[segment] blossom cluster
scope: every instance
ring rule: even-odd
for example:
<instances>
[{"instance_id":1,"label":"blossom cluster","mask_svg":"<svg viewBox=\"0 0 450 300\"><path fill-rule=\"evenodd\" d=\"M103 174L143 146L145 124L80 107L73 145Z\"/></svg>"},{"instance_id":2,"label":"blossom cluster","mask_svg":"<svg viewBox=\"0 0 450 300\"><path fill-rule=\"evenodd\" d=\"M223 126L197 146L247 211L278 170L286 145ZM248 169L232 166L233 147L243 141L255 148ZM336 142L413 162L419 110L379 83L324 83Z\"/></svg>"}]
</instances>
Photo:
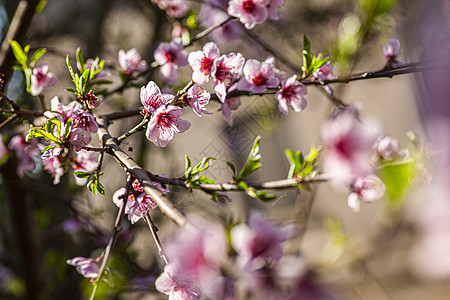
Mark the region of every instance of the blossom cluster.
<instances>
[{"instance_id":1,"label":"blossom cluster","mask_svg":"<svg viewBox=\"0 0 450 300\"><path fill-rule=\"evenodd\" d=\"M308 271L305 262L301 257L284 254L282 248L282 243L294 236L296 228L291 224L281 226L275 225L259 213L254 212L250 214L248 224L239 224L232 228L230 236L231 247L236 255L230 257L226 233L219 224L207 221L197 216L191 218L191 227L181 228L176 236L165 244L164 251L169 262L165 267L164 271L156 280L155 285L157 290L165 294L169 295L169 299L198 299L203 296L214 299L236 299L236 290L244 290L246 294L252 294L255 298L268 299L296 299L303 291L302 286L307 281L312 286L316 284L307 279ZM319 296L326 292L317 285L314 295Z\"/></svg>"}]
</instances>

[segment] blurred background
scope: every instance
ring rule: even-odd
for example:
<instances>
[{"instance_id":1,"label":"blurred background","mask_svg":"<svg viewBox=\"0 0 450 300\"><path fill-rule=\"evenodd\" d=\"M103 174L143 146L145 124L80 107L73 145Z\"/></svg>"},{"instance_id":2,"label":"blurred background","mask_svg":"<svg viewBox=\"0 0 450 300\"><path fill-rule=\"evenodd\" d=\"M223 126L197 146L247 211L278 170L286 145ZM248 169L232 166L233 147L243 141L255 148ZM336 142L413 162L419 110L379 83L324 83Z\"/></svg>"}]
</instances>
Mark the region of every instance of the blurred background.
<instances>
[{"instance_id":1,"label":"blurred background","mask_svg":"<svg viewBox=\"0 0 450 300\"><path fill-rule=\"evenodd\" d=\"M293 220L300 227L298 236L285 245L288 252L300 252L321 281L342 299L449 299L450 259L450 202L448 198L448 144L449 137L448 68L419 73L332 85L337 99L360 106L362 118L376 122L383 133L398 139L402 147L421 157L399 165L401 171L393 173L400 183L380 201L362 205L361 211L355 214L347 207L347 191L337 191L327 183L315 184L311 190L290 190L278 192L276 201L264 203L240 193L230 193L231 202L224 205L213 202L204 193L171 187L167 197L185 214L194 212L225 221L244 222L250 209L263 209L267 216L280 223ZM77 187L70 172L62 177L61 184L53 185L51 177L39 168L23 180L16 175L17 160L13 158L1 166L0 213L0 299L79 299L88 297L92 288L65 260L76 256L97 257L102 252L112 232L117 208L111 201L113 193L126 184L126 176L121 166L107 156L103 164L105 196L95 196L84 187ZM445 67L447 62L450 2L435 0L286 0L279 12L281 20L258 25L248 33L239 25L234 40L218 34L207 37L216 40L222 53L241 52L245 57L263 60L270 55L263 43L280 53L291 63L286 64L276 58L276 65L288 75L301 74L303 39L305 33L311 41L313 54L325 51L332 58L335 74L344 75L382 69L386 63L380 48L396 36L402 43L401 61L409 63L425 61L431 65ZM287 116L279 113L273 95L241 98L242 106L233 112L234 124L229 127L222 116L219 103L213 102L206 107L214 114L199 118L191 112L184 113L193 126L185 133L177 135L167 148L157 148L141 133L132 136L121 146L142 166L154 173L174 177L183 176L185 153L195 162L206 156L218 158L205 175L219 182L228 182L233 175L225 162L232 161L239 167L244 163L255 137L261 135L262 168L250 177L250 181L257 182L286 178L290 166L283 152L287 148L308 153L311 145L320 146L320 128L331 112L333 105L323 88L308 85L307 106L301 113L290 112ZM46 101L57 95L63 104L75 99L63 89L73 86L65 62L66 55L75 63L75 49L80 46L85 57L105 59L112 90L121 85L117 51L135 48L149 64L158 43L171 41L173 28L178 23L195 35L207 23L198 13L204 1L187 1L191 8L187 17L176 21L167 17L154 2L142 0L60 0L47 2L42 11L33 17L25 42L33 49L45 47L49 50L40 62L48 64L58 79L58 83L44 92ZM110 279L99 287L96 299L165 299L154 289L154 281L161 272L162 265L147 227L143 220L131 226L126 219L124 227L110 261ZM139 88L152 79L164 86L156 71L136 80L136 87L104 97L98 114L139 108ZM25 92L23 74L16 71L8 76L6 94L23 108L40 109L39 101ZM4 38L19 1L0 0L0 31ZM171 236L176 226L156 209L151 213L163 242ZM141 116L115 121L109 128L112 135L118 136L140 122ZM8 137L25 132L34 120L30 118L20 126L16 123L1 129ZM191 80L191 68L180 67L179 83L167 90L177 90ZM186 51L198 50L206 43L206 38L193 44ZM414 145L406 132L414 132L419 139ZM17 207L13 201L23 199L23 206ZM255 34L262 43L254 42Z\"/></svg>"}]
</instances>

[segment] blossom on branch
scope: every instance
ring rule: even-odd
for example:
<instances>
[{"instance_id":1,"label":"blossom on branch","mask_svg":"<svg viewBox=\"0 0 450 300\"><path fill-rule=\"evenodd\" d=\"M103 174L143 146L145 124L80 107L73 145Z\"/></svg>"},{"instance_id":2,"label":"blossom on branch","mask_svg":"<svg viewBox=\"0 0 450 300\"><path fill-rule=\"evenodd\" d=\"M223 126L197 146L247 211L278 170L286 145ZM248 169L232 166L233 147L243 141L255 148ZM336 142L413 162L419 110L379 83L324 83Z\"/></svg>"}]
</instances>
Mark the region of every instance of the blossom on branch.
<instances>
[{"instance_id":1,"label":"blossom on branch","mask_svg":"<svg viewBox=\"0 0 450 300\"><path fill-rule=\"evenodd\" d=\"M160 9L165 10L168 15L173 18L181 18L185 16L188 11L189 8L187 3L186 0L157 0L156 2Z\"/></svg>"},{"instance_id":2,"label":"blossom on branch","mask_svg":"<svg viewBox=\"0 0 450 300\"><path fill-rule=\"evenodd\" d=\"M275 96L278 102L278 107L279 111L287 115L288 113L288 108L290 108L296 112L302 111L306 106L307 102L305 96L307 93L307 87L300 82L296 80L298 76L294 75L284 80L281 83L281 90L277 91Z\"/></svg>"},{"instance_id":3,"label":"blossom on branch","mask_svg":"<svg viewBox=\"0 0 450 300\"><path fill-rule=\"evenodd\" d=\"M395 38L392 38L386 46L382 46L382 51L384 56L386 60L386 66L390 67L394 67L400 63L397 58L399 56L401 48L401 44L399 40Z\"/></svg>"},{"instance_id":4,"label":"blossom on branch","mask_svg":"<svg viewBox=\"0 0 450 300\"><path fill-rule=\"evenodd\" d=\"M355 212L359 212L360 208L360 200L364 202L369 203L380 199L384 196L386 188L384 184L379 177L374 174L371 174L362 178L356 178L351 185L352 192L348 195L348 205L351 210Z\"/></svg>"},{"instance_id":5,"label":"blossom on branch","mask_svg":"<svg viewBox=\"0 0 450 300\"><path fill-rule=\"evenodd\" d=\"M227 11L229 15L239 18L240 22L244 24L247 29L251 29L257 24L263 23L267 19L269 15L269 11L267 7L269 4L270 0L231 0L229 3L228 9Z\"/></svg>"},{"instance_id":6,"label":"blossom on branch","mask_svg":"<svg viewBox=\"0 0 450 300\"><path fill-rule=\"evenodd\" d=\"M12 137L8 145L9 150L14 150L19 161L17 168L17 173L19 177L24 178L26 171L31 172L36 168L36 164L35 160L39 155L40 152L37 143L35 139L29 142L26 142L25 136L21 135L17 135Z\"/></svg>"},{"instance_id":7,"label":"blossom on branch","mask_svg":"<svg viewBox=\"0 0 450 300\"><path fill-rule=\"evenodd\" d=\"M98 277L99 275L99 269L98 262L92 258L76 257L66 261L66 263L75 267L78 273L79 273L84 277L88 279L94 279Z\"/></svg>"},{"instance_id":8,"label":"blossom on branch","mask_svg":"<svg viewBox=\"0 0 450 300\"><path fill-rule=\"evenodd\" d=\"M209 103L211 96L206 90L202 89L199 85L195 84L187 91L186 96L185 96L194 113L200 117L201 117L202 112L204 114L213 114L204 107Z\"/></svg>"},{"instance_id":9,"label":"blossom on branch","mask_svg":"<svg viewBox=\"0 0 450 300\"><path fill-rule=\"evenodd\" d=\"M198 280L194 277L184 274L182 270L178 267L171 264L165 265L164 272L155 280L155 286L158 291L167 295L169 295L169 300L196 300L200 298L203 294L200 289Z\"/></svg>"},{"instance_id":10,"label":"blossom on branch","mask_svg":"<svg viewBox=\"0 0 450 300\"><path fill-rule=\"evenodd\" d=\"M245 60L241 53L230 53L221 56L214 61L214 68L210 76L213 78L213 83L214 89L219 99L222 103L224 102L227 94L227 89L233 84L241 74Z\"/></svg>"},{"instance_id":11,"label":"blossom on branch","mask_svg":"<svg viewBox=\"0 0 450 300\"><path fill-rule=\"evenodd\" d=\"M97 158L95 152L82 149L83 150L81 150L77 152L77 156L72 161L72 166L75 172L76 171L80 171L90 173L94 172L97 168L98 167L98 163ZM75 175L75 180L77 184L77 185L82 186L86 184L88 179L89 178L80 178L76 176Z\"/></svg>"},{"instance_id":12,"label":"blossom on branch","mask_svg":"<svg viewBox=\"0 0 450 300\"><path fill-rule=\"evenodd\" d=\"M178 80L177 73L178 67L187 65L187 53L183 51L183 45L181 39L177 38L168 43L160 43L154 53L154 57L156 62L160 65L160 74L162 79L169 84L173 84Z\"/></svg>"},{"instance_id":13,"label":"blossom on branch","mask_svg":"<svg viewBox=\"0 0 450 300\"><path fill-rule=\"evenodd\" d=\"M211 75L215 70L214 60L220 57L220 51L216 44L212 42L204 44L203 50L194 51L189 54L188 59L189 64L193 70L192 79L196 84L202 85L208 82Z\"/></svg>"},{"instance_id":14,"label":"blossom on branch","mask_svg":"<svg viewBox=\"0 0 450 300\"><path fill-rule=\"evenodd\" d=\"M48 72L48 65L44 64L42 64L32 69L33 70L31 76L30 92L32 96L37 96L41 94L44 88L52 86L56 83L57 80L53 73Z\"/></svg>"},{"instance_id":15,"label":"blossom on branch","mask_svg":"<svg viewBox=\"0 0 450 300\"><path fill-rule=\"evenodd\" d=\"M120 50L118 54L118 56L119 64L123 71L125 75L130 75L133 73L141 73L147 70L148 68L147 62L141 58L140 54L138 52L134 47L126 52L124 50Z\"/></svg>"},{"instance_id":16,"label":"blossom on branch","mask_svg":"<svg viewBox=\"0 0 450 300\"><path fill-rule=\"evenodd\" d=\"M166 106L162 104L158 109L154 111L151 117L147 126L146 137L158 147L166 147L169 142L173 139L174 133L182 133L189 129L191 125L189 122L180 118L183 113L181 108L177 106L171 105Z\"/></svg>"},{"instance_id":17,"label":"blossom on branch","mask_svg":"<svg viewBox=\"0 0 450 300\"><path fill-rule=\"evenodd\" d=\"M279 82L278 74L275 69L273 57L268 57L264 62L260 62L254 59L247 60L245 64L243 69L243 73L244 77L239 81L239 88L243 90L248 90L257 93L265 92L267 88L274 88L278 86Z\"/></svg>"},{"instance_id":18,"label":"blossom on branch","mask_svg":"<svg viewBox=\"0 0 450 300\"><path fill-rule=\"evenodd\" d=\"M159 88L154 81L150 81L146 86L141 88L140 97L141 102L144 107L145 112L148 114L152 113L161 106L166 104L173 100L174 96L169 94L162 94Z\"/></svg>"},{"instance_id":19,"label":"blossom on branch","mask_svg":"<svg viewBox=\"0 0 450 300\"><path fill-rule=\"evenodd\" d=\"M149 211L157 207L157 205L154 201L149 195L145 193L143 187L136 178L128 195L129 196L125 196L126 190L125 188L121 188L116 191L113 196L113 201L116 206L121 207L123 203L124 196L127 200L125 210L125 214L128 214L128 218L132 225L138 221L142 218L146 216ZM158 183L153 183L156 188L161 192L165 194L168 190L164 188Z\"/></svg>"}]
</instances>

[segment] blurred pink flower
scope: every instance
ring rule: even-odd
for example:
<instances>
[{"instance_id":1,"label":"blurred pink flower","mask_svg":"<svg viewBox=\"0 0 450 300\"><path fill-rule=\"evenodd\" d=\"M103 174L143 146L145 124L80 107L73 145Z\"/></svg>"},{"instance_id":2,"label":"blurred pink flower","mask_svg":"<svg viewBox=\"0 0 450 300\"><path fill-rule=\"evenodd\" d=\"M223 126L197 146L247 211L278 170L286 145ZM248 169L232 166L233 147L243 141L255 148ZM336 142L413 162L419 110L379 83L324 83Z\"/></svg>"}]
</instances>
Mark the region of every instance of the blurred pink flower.
<instances>
[{"instance_id":1,"label":"blurred pink flower","mask_svg":"<svg viewBox=\"0 0 450 300\"><path fill-rule=\"evenodd\" d=\"M54 178L53 180L53 184L59 184L60 180L60 179L64 173L64 170L62 166L61 161L59 156L52 156L50 157L42 160L44 168L44 170L48 173Z\"/></svg>"},{"instance_id":2,"label":"blurred pink flower","mask_svg":"<svg viewBox=\"0 0 450 300\"><path fill-rule=\"evenodd\" d=\"M336 78L338 77L333 74L333 67L330 62L331 61L329 61L324 64L312 74L312 79L319 80L331 80ZM324 89L331 95L335 94L333 90L328 84L324 84L326 85L323 85Z\"/></svg>"},{"instance_id":3,"label":"blurred pink flower","mask_svg":"<svg viewBox=\"0 0 450 300\"><path fill-rule=\"evenodd\" d=\"M376 127L362 123L354 112L346 110L342 111L333 118L329 120L322 126L321 135L323 143L323 166L324 172L330 175L335 184L339 184L350 185L357 177L364 177L372 173L373 169L370 160L373 145L378 137Z\"/></svg>"},{"instance_id":4,"label":"blurred pink flower","mask_svg":"<svg viewBox=\"0 0 450 300\"><path fill-rule=\"evenodd\" d=\"M369 203L380 199L384 196L386 189L384 184L379 177L374 174L369 174L368 176L361 178L356 178L351 187L352 192L348 195L348 205L350 209L354 212L360 212L360 200L364 202Z\"/></svg>"},{"instance_id":5,"label":"blurred pink flower","mask_svg":"<svg viewBox=\"0 0 450 300\"><path fill-rule=\"evenodd\" d=\"M225 12L228 5L228 0L224 1L216 1L204 2L199 12L198 17L198 21L203 27L207 28L213 26L222 22L229 18L229 15ZM241 30L237 24L233 22L228 22L219 28L213 31L210 35L212 40L219 42L224 42L231 41L236 39L240 36ZM219 8L218 7L225 9L225 11Z\"/></svg>"},{"instance_id":6,"label":"blurred pink flower","mask_svg":"<svg viewBox=\"0 0 450 300\"><path fill-rule=\"evenodd\" d=\"M199 283L196 279L182 273L179 268L176 267L171 264L166 265L163 273L157 278L155 282L155 286L158 291L167 295L169 295L169 300L195 300L199 299L202 295L202 291L200 290Z\"/></svg>"},{"instance_id":7,"label":"blurred pink flower","mask_svg":"<svg viewBox=\"0 0 450 300\"><path fill-rule=\"evenodd\" d=\"M269 11L267 7L270 0L232 0L229 2L228 11L227 9L229 15L239 18L240 22L244 24L247 29L251 29L257 24L263 23L269 15Z\"/></svg>"},{"instance_id":8,"label":"blurred pink flower","mask_svg":"<svg viewBox=\"0 0 450 300\"><path fill-rule=\"evenodd\" d=\"M147 126L146 137L158 147L166 147L169 142L173 139L174 133L182 133L189 129L191 125L189 122L180 118L183 113L181 108L173 105L166 106L161 106L156 110L153 113L151 117Z\"/></svg>"},{"instance_id":9,"label":"blurred pink flower","mask_svg":"<svg viewBox=\"0 0 450 300\"><path fill-rule=\"evenodd\" d=\"M56 82L57 80L53 73L48 72L48 65L44 64L42 64L32 69L31 79L30 92L33 96L37 96L42 93L43 89L47 87L53 86Z\"/></svg>"},{"instance_id":10,"label":"blurred pink flower","mask_svg":"<svg viewBox=\"0 0 450 300\"><path fill-rule=\"evenodd\" d=\"M213 79L213 83L214 89L219 99L222 103L224 102L227 94L227 88L231 86L241 74L245 59L240 53L230 53L221 56L214 61L214 68L211 74Z\"/></svg>"},{"instance_id":11,"label":"blurred pink flower","mask_svg":"<svg viewBox=\"0 0 450 300\"><path fill-rule=\"evenodd\" d=\"M26 142L25 136L21 135L17 135L12 137L8 145L8 149L15 151L16 155L18 159L17 173L22 179L25 175L25 172L27 171L32 172L36 167L35 159L40 156L40 152L36 140L32 140L28 142Z\"/></svg>"},{"instance_id":12,"label":"blurred pink flower","mask_svg":"<svg viewBox=\"0 0 450 300\"><path fill-rule=\"evenodd\" d=\"M231 110L237 110L238 108L241 104L240 97L234 97L232 98L226 98L224 102L222 104L222 113L224 118L229 125L230 126L234 125L233 124L233 117L231 113Z\"/></svg>"},{"instance_id":13,"label":"blurred pink flower","mask_svg":"<svg viewBox=\"0 0 450 300\"><path fill-rule=\"evenodd\" d=\"M202 89L199 85L195 84L187 91L186 98L194 112L194 113L200 117L201 117L202 112L204 114L213 114L204 107L209 103L211 96L206 90Z\"/></svg>"},{"instance_id":14,"label":"blurred pink flower","mask_svg":"<svg viewBox=\"0 0 450 300\"><path fill-rule=\"evenodd\" d=\"M77 152L77 156L76 159L73 159L72 164L74 171L80 171L90 173L94 172L97 168L98 164L97 157L96 153L92 151L89 151L82 149L81 150ZM77 184L77 185L82 186L86 184L87 180L87 178L80 178L76 176L75 175L75 180Z\"/></svg>"},{"instance_id":15,"label":"blurred pink flower","mask_svg":"<svg viewBox=\"0 0 450 300\"><path fill-rule=\"evenodd\" d=\"M399 40L395 38L392 38L388 43L386 46L382 46L382 51L384 56L386 60L386 65L391 67L394 66L399 63L398 59L396 58L399 56L401 49L401 44Z\"/></svg>"},{"instance_id":16,"label":"blurred pink flower","mask_svg":"<svg viewBox=\"0 0 450 300\"><path fill-rule=\"evenodd\" d=\"M297 76L295 75L285 79L281 83L281 90L277 91L275 96L278 102L278 107L279 111L287 115L288 113L288 107L297 112L301 112L306 106L307 102L305 96L307 93L307 87L300 82L296 80Z\"/></svg>"},{"instance_id":17,"label":"blurred pink flower","mask_svg":"<svg viewBox=\"0 0 450 300\"><path fill-rule=\"evenodd\" d=\"M99 269L98 262L93 259L89 258L80 257L76 257L66 261L67 264L71 265L76 267L77 272L81 274L84 277L88 279L94 279L98 277L99 275Z\"/></svg>"},{"instance_id":18,"label":"blurred pink flower","mask_svg":"<svg viewBox=\"0 0 450 300\"><path fill-rule=\"evenodd\" d=\"M234 227L231 232L231 241L233 249L237 252L238 256L237 261L238 265L245 271L252 271L262 268L268 262L277 262L281 257L283 252L281 247L281 243L292 237L294 233L294 229L291 225L279 227L270 222L259 212L252 212L249 217L248 225L244 224L240 224Z\"/></svg>"},{"instance_id":19,"label":"blurred pink flower","mask_svg":"<svg viewBox=\"0 0 450 300\"><path fill-rule=\"evenodd\" d=\"M174 83L178 80L177 77L177 71L179 67L187 65L187 53L183 51L183 45L181 39L177 38L168 43L160 43L154 53L154 57L156 62L160 65L160 74L162 79L166 82L170 84Z\"/></svg>"},{"instance_id":20,"label":"blurred pink flower","mask_svg":"<svg viewBox=\"0 0 450 300\"><path fill-rule=\"evenodd\" d=\"M165 10L168 15L173 18L181 18L185 16L188 11L189 8L187 3L186 0L158 0L157 3L160 8L160 9Z\"/></svg>"},{"instance_id":21,"label":"blurred pink flower","mask_svg":"<svg viewBox=\"0 0 450 300\"><path fill-rule=\"evenodd\" d=\"M193 52L189 53L188 60L189 64L193 70L192 79L196 84L202 85L209 81L211 75L214 71L214 60L220 57L220 51L216 44L211 42L205 44L202 51L200 50Z\"/></svg>"},{"instance_id":22,"label":"blurred pink flower","mask_svg":"<svg viewBox=\"0 0 450 300\"><path fill-rule=\"evenodd\" d=\"M147 70L148 68L146 61L142 59L140 55L136 49L132 48L126 52L124 50L120 50L118 54L118 56L119 64L122 69L126 75L130 75L133 73L141 73Z\"/></svg>"},{"instance_id":23,"label":"blurred pink flower","mask_svg":"<svg viewBox=\"0 0 450 300\"><path fill-rule=\"evenodd\" d=\"M243 73L244 77L239 81L239 88L243 90L248 90L257 93L265 92L267 88L274 88L278 86L279 82L278 76L276 76L274 61L274 57L268 57L264 62L260 62L254 59L247 60L245 64L243 69Z\"/></svg>"},{"instance_id":24,"label":"blurred pink flower","mask_svg":"<svg viewBox=\"0 0 450 300\"><path fill-rule=\"evenodd\" d=\"M398 140L388 136L382 136L384 137L379 137L379 138L375 146L375 150L376 152L379 156L380 157L385 160L392 160L399 151L400 149Z\"/></svg>"},{"instance_id":25,"label":"blurred pink flower","mask_svg":"<svg viewBox=\"0 0 450 300\"><path fill-rule=\"evenodd\" d=\"M150 114L152 113L161 106L165 105L171 101L175 96L167 94L162 94L159 88L154 81L150 81L147 85L141 88L140 97L141 102L143 105L146 112Z\"/></svg>"},{"instance_id":26,"label":"blurred pink flower","mask_svg":"<svg viewBox=\"0 0 450 300\"><path fill-rule=\"evenodd\" d=\"M268 14L269 12L268 18L272 20L279 20L278 12L278 8L279 8L284 4L285 0L270 0L269 4L268 5Z\"/></svg>"},{"instance_id":27,"label":"blurred pink flower","mask_svg":"<svg viewBox=\"0 0 450 300\"><path fill-rule=\"evenodd\" d=\"M93 70L95 71L99 69L99 59L94 59L90 58L85 61L85 69L91 69L93 66ZM96 76L96 78L102 78L106 77L110 75L110 72L106 70L103 69L103 70L99 72ZM81 65L77 62L77 66L79 70L81 69Z\"/></svg>"}]
</instances>

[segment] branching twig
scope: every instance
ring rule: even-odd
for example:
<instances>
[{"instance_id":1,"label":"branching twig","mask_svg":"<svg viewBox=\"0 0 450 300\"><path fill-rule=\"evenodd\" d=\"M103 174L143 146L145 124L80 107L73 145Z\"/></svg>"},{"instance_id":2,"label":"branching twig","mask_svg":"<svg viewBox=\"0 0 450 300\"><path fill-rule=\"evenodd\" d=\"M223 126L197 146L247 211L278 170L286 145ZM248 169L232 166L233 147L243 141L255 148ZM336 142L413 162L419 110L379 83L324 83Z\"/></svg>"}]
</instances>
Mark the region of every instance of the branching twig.
<instances>
[{"instance_id":1,"label":"branching twig","mask_svg":"<svg viewBox=\"0 0 450 300\"><path fill-rule=\"evenodd\" d=\"M114 226L114 230L105 249L101 264L99 268L98 274L99 274L97 278L93 279L94 288L90 298L90 300L93 300L95 296L97 283L101 278L107 262L109 258L114 247L120 232L122 231L122 223L125 212L127 197L131 189L132 179L130 175L128 175L125 194L122 197L122 203L117 215Z\"/></svg>"},{"instance_id":2,"label":"branching twig","mask_svg":"<svg viewBox=\"0 0 450 300\"><path fill-rule=\"evenodd\" d=\"M119 146L123 140L124 140L133 134L137 132L142 130L144 126L148 123L149 119L144 117L142 121L137 125L133 128L117 138L117 142Z\"/></svg>"},{"instance_id":3,"label":"branching twig","mask_svg":"<svg viewBox=\"0 0 450 300\"><path fill-rule=\"evenodd\" d=\"M230 21L231 21L237 18L234 17L230 17L225 20L224 21L212 26L197 34L189 41L190 42L183 47L187 47L191 45L195 42L205 37L215 30L223 26Z\"/></svg>"},{"instance_id":4,"label":"branching twig","mask_svg":"<svg viewBox=\"0 0 450 300\"><path fill-rule=\"evenodd\" d=\"M105 147L109 149L108 153L114 157L127 171L132 174L134 178L138 179L144 190L156 203L161 211L179 226L182 226L186 224L186 219L158 189L154 187L148 175L146 170L142 169L134 160L119 147L116 139L112 138L107 129L108 119L96 117L98 125L99 123L99 128L97 132L98 137L103 143Z\"/></svg>"}]
</instances>

